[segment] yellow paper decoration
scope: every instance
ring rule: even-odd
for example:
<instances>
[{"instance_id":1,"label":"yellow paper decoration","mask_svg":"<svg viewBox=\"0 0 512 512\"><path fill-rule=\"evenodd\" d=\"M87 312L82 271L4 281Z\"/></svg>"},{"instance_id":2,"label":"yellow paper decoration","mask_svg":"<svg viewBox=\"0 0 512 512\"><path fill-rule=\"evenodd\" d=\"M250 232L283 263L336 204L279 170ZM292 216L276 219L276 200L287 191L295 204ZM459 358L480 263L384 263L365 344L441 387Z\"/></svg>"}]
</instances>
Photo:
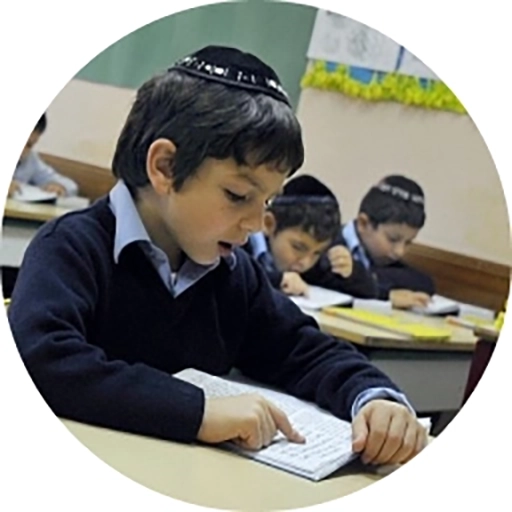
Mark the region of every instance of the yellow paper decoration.
<instances>
[{"instance_id":1,"label":"yellow paper decoration","mask_svg":"<svg viewBox=\"0 0 512 512\"><path fill-rule=\"evenodd\" d=\"M431 109L449 111L461 114L467 114L466 110L452 91L442 82L428 79L428 87L422 87L421 78L399 74L395 72L386 74L379 82L377 72L375 72L370 83L366 84L351 77L349 67L345 65L338 65L332 71L327 69L327 63L323 61L315 61L311 67L304 76L301 82L302 88L315 88L323 90L339 92L351 97L360 98L369 101L393 101L402 103L407 105Z\"/></svg>"}]
</instances>

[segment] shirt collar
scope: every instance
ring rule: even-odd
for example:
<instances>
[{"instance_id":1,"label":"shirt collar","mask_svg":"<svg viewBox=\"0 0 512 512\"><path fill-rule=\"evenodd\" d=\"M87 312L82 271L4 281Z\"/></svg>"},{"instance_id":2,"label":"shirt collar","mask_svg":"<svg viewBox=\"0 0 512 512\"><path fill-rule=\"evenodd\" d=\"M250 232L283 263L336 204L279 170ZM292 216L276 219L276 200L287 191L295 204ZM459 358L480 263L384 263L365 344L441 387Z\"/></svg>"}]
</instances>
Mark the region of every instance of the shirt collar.
<instances>
[{"instance_id":1,"label":"shirt collar","mask_svg":"<svg viewBox=\"0 0 512 512\"><path fill-rule=\"evenodd\" d=\"M355 259L363 263L367 269L370 267L370 261L366 252L366 250L362 244L358 235L356 226L355 221L351 221L344 226L342 230L342 235L346 244L352 255Z\"/></svg>"},{"instance_id":2,"label":"shirt collar","mask_svg":"<svg viewBox=\"0 0 512 512\"><path fill-rule=\"evenodd\" d=\"M258 232L250 235L251 248L253 257L257 259L260 256L265 253L269 252L268 244L265 236L263 232Z\"/></svg>"},{"instance_id":3,"label":"shirt collar","mask_svg":"<svg viewBox=\"0 0 512 512\"><path fill-rule=\"evenodd\" d=\"M354 253L361 245L361 244L355 225L355 221L351 221L344 226L342 232L343 237L347 246L351 253Z\"/></svg>"},{"instance_id":4,"label":"shirt collar","mask_svg":"<svg viewBox=\"0 0 512 512\"><path fill-rule=\"evenodd\" d=\"M114 259L117 264L120 255L124 248L133 243L138 242L143 242L151 245L151 240L142 222L134 202L128 189L122 181L119 181L112 189L109 195L110 203L111 208L116 219L114 246Z\"/></svg>"}]
</instances>

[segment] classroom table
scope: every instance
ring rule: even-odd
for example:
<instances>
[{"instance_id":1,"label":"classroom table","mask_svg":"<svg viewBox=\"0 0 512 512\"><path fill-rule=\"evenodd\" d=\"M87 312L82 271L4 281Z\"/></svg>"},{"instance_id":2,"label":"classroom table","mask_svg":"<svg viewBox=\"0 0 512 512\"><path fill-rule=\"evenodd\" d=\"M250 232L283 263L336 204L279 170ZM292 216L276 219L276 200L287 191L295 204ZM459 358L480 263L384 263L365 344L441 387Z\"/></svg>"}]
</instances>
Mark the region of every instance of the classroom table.
<instances>
[{"instance_id":1,"label":"classroom table","mask_svg":"<svg viewBox=\"0 0 512 512\"><path fill-rule=\"evenodd\" d=\"M72 211L73 208L59 206L54 204L32 203L26 203L7 198L4 213L2 231L0 242L0 267L4 267L19 268L27 247L41 225L48 221Z\"/></svg>"},{"instance_id":2,"label":"classroom table","mask_svg":"<svg viewBox=\"0 0 512 512\"><path fill-rule=\"evenodd\" d=\"M366 468L356 461L321 482L314 482L222 450L214 447L175 443L106 429L66 420L62 420L69 431L94 454L110 466L132 480L164 495L193 504L213 508L250 511L293 509L320 504L343 497L366 487L385 476L377 471Z\"/></svg>"},{"instance_id":3,"label":"classroom table","mask_svg":"<svg viewBox=\"0 0 512 512\"><path fill-rule=\"evenodd\" d=\"M461 408L477 338L471 329L448 324L445 319L428 317L403 311L396 313L405 320L424 323L431 326L448 328L452 333L451 339L447 341L418 341L399 334L391 333L375 327L366 326L347 319L316 311L303 310L315 319L321 330L338 338L346 340L352 343L371 360L373 364L387 374L406 394L417 411L427 413L438 412L446 414L445 418L452 417Z\"/></svg>"},{"instance_id":4,"label":"classroom table","mask_svg":"<svg viewBox=\"0 0 512 512\"><path fill-rule=\"evenodd\" d=\"M4 213L4 218L10 219L25 220L41 223L60 216L72 210L71 208L63 207L56 204L42 203L30 203L18 201L11 199L7 199L6 201Z\"/></svg>"}]
</instances>

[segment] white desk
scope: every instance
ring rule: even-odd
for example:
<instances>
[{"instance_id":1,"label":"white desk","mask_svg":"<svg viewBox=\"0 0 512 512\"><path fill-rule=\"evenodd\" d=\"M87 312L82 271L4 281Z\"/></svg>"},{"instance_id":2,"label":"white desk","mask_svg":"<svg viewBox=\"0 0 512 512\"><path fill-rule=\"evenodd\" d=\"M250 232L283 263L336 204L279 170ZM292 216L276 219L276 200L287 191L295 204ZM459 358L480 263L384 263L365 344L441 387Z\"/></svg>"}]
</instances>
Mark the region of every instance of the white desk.
<instances>
[{"instance_id":1,"label":"white desk","mask_svg":"<svg viewBox=\"0 0 512 512\"><path fill-rule=\"evenodd\" d=\"M362 489L383 477L375 473L366 473L357 463L320 482L314 482L239 456L210 447L183 445L94 427L65 420L64 423L74 436L103 461L132 480L164 495L193 504L213 508L250 511L293 509L320 504L342 497Z\"/></svg>"}]
</instances>

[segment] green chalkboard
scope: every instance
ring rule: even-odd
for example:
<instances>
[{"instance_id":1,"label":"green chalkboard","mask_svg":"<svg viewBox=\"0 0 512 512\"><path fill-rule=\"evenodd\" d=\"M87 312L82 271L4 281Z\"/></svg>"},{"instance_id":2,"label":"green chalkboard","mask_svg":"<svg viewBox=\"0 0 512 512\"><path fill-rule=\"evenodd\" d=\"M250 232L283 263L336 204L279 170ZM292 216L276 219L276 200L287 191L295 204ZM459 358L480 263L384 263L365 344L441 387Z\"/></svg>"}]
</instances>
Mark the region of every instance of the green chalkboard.
<instances>
[{"instance_id":1,"label":"green chalkboard","mask_svg":"<svg viewBox=\"0 0 512 512\"><path fill-rule=\"evenodd\" d=\"M129 88L136 88L152 75L165 69L177 59L208 44L219 44L235 46L255 54L270 64L277 72L296 107L300 91L300 80L306 68L306 54L316 14L316 8L289 3L277 3L260 0L252 0L248 2L231 2L195 8L160 19L133 32L112 45L87 64L75 77L83 80Z\"/></svg>"}]
</instances>

